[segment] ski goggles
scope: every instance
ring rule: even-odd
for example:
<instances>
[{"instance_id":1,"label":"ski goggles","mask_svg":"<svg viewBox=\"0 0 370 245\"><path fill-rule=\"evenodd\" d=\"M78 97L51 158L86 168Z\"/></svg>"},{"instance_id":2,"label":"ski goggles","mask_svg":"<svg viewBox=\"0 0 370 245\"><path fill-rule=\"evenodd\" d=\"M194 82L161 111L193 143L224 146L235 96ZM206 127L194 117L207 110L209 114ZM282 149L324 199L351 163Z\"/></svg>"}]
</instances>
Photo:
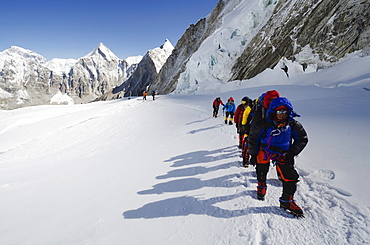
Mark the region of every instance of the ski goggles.
<instances>
[{"instance_id":1,"label":"ski goggles","mask_svg":"<svg viewBox=\"0 0 370 245\"><path fill-rule=\"evenodd\" d=\"M286 114L289 112L286 110L277 110L276 112L277 116L279 114Z\"/></svg>"}]
</instances>

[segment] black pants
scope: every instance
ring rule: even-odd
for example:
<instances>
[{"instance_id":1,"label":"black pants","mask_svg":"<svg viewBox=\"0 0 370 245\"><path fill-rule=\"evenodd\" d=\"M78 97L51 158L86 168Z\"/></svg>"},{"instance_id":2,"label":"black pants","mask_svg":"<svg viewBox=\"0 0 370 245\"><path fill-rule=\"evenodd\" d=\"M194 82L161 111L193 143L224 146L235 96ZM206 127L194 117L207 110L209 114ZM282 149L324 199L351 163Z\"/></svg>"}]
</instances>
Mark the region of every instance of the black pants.
<instances>
[{"instance_id":1,"label":"black pants","mask_svg":"<svg viewBox=\"0 0 370 245\"><path fill-rule=\"evenodd\" d=\"M218 115L219 107L220 106L213 106L213 114L217 116Z\"/></svg>"},{"instance_id":2,"label":"black pants","mask_svg":"<svg viewBox=\"0 0 370 245\"><path fill-rule=\"evenodd\" d=\"M298 181L299 175L292 164L284 158L283 158L276 164L276 168L278 176L283 185L283 193L290 195L294 195L296 191L296 184ZM256 173L258 182L266 182L267 176L268 171L269 173L270 160L271 159L269 159L262 161L264 157L264 152L260 150L257 160Z\"/></svg>"},{"instance_id":3,"label":"black pants","mask_svg":"<svg viewBox=\"0 0 370 245\"><path fill-rule=\"evenodd\" d=\"M227 111L226 111L225 115L226 113L226 117L227 119L230 115L230 119L233 119L234 113L235 112L229 111L231 112Z\"/></svg>"}]
</instances>

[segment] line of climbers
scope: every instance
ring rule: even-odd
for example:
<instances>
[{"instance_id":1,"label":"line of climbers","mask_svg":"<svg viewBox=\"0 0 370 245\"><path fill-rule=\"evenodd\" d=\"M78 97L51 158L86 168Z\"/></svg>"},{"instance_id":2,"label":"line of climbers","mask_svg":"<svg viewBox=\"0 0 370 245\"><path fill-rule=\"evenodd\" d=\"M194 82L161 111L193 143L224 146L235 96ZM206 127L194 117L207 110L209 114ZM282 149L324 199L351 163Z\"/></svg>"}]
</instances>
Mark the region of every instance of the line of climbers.
<instances>
[{"instance_id":1,"label":"line of climbers","mask_svg":"<svg viewBox=\"0 0 370 245\"><path fill-rule=\"evenodd\" d=\"M224 120L225 124L228 124L233 125L233 120L236 109L235 103L233 97L230 97L225 105L219 96L213 102L213 117L218 117L219 106L222 105L223 105L223 109Z\"/></svg>"},{"instance_id":2,"label":"line of climbers","mask_svg":"<svg viewBox=\"0 0 370 245\"><path fill-rule=\"evenodd\" d=\"M258 181L257 190L257 199L263 201L265 197L267 189L266 181L270 163L276 166L277 175L283 186L282 196L279 199L280 207L288 210L298 217L303 217L303 211L295 202L293 198L297 188L297 183L299 180L299 173L294 169L295 160L294 158L304 149L308 142L308 137L306 132L301 123L293 118L300 116L293 109L291 102L286 97L280 97L280 93L275 90L271 90L261 95L258 99L252 100L247 96L243 97L240 104L236 109L232 96L224 106L219 96L213 103L214 111L212 116L217 117L219 105L222 104L226 110L225 123L230 115L229 124L232 124L233 116L237 130L239 147L242 151L243 166L247 167L251 165L255 166Z\"/></svg>"}]
</instances>

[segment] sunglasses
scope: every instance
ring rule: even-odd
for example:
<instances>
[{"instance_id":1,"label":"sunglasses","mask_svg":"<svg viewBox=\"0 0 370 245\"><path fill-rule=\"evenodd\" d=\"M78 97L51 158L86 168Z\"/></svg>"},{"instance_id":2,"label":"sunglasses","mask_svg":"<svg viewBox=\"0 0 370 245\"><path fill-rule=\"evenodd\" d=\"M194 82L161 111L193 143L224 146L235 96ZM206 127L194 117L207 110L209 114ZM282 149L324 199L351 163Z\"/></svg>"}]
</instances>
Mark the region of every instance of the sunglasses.
<instances>
[{"instance_id":1,"label":"sunglasses","mask_svg":"<svg viewBox=\"0 0 370 245\"><path fill-rule=\"evenodd\" d=\"M275 114L286 114L289 112L285 110L279 110L275 112L277 113Z\"/></svg>"}]
</instances>

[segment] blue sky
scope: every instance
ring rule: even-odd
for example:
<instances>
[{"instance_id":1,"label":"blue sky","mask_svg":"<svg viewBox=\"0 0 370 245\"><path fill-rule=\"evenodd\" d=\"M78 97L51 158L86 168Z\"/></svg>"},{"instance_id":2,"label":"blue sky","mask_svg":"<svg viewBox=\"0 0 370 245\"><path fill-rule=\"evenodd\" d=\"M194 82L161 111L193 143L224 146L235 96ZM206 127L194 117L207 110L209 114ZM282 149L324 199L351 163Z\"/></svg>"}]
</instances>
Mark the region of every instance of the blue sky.
<instances>
[{"instance_id":1,"label":"blue sky","mask_svg":"<svg viewBox=\"0 0 370 245\"><path fill-rule=\"evenodd\" d=\"M189 0L183 1L167 0L43 0L13 0L9 1L2 1L0 12L0 52L13 46L17 46L34 51L48 59L57 58L79 58L89 53L101 42L109 48L121 59L136 55L144 55L147 50L160 46L167 38L174 45L189 26L210 13L217 4L218 0Z\"/></svg>"}]
</instances>

